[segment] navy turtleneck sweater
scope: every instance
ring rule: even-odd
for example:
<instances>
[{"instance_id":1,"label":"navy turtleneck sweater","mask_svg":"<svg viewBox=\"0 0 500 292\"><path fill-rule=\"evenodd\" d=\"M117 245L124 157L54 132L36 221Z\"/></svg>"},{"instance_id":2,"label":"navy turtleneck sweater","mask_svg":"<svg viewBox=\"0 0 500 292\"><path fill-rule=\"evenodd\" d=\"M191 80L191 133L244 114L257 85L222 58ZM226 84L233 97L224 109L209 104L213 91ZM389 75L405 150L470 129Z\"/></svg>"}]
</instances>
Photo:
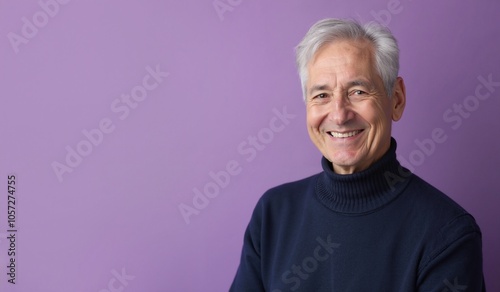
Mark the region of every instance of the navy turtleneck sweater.
<instances>
[{"instance_id":1,"label":"navy turtleneck sweater","mask_svg":"<svg viewBox=\"0 0 500 292\"><path fill-rule=\"evenodd\" d=\"M396 141L392 139L390 148L384 156L365 171L347 175L341 175L334 173L330 162L322 157L323 172L305 179L276 187L266 192L258 202L246 231L240 264L230 290L234 292L254 292L265 291L274 292L297 291L313 292L330 291L341 292L390 291L405 292L413 291L430 292L485 291L482 268L481 232L473 217L447 196L401 166L396 158Z\"/></svg>"}]
</instances>

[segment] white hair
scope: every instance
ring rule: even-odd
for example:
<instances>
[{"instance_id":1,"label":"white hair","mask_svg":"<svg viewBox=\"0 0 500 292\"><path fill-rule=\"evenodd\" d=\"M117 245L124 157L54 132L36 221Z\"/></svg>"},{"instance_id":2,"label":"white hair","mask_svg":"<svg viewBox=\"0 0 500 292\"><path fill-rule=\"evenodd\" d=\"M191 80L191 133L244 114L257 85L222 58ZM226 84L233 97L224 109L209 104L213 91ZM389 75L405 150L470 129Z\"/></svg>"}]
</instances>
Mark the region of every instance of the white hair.
<instances>
[{"instance_id":1,"label":"white hair","mask_svg":"<svg viewBox=\"0 0 500 292\"><path fill-rule=\"evenodd\" d=\"M301 82L304 100L307 94L306 84L308 79L308 71L307 67L311 59L320 48L326 44L341 40L367 40L373 45L376 65L376 69L383 81L386 93L390 98L393 87L398 75L399 67L399 50L397 41L388 28L384 27L373 22L365 25L363 25L353 20L331 19L323 19L314 24L309 30L303 39L296 48L296 61Z\"/></svg>"}]
</instances>

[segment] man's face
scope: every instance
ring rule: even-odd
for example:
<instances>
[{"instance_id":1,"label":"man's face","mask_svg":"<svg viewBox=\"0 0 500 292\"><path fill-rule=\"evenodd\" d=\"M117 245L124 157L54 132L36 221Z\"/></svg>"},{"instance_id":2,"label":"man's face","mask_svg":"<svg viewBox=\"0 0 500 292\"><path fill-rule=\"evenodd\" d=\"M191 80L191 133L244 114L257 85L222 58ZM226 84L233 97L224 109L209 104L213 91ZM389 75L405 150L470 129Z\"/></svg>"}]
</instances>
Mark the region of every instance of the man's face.
<instances>
[{"instance_id":1,"label":"man's face","mask_svg":"<svg viewBox=\"0 0 500 292\"><path fill-rule=\"evenodd\" d=\"M324 45L314 56L308 65L308 80L306 86L307 127L311 139L316 146L327 159L332 162L334 171L340 174L348 174L364 170L381 157L389 148L390 144L392 120L398 121L403 112L405 103L405 90L403 80L399 77L394 87L391 98L386 94L382 80L376 71L372 45L366 41L341 41Z\"/></svg>"}]
</instances>

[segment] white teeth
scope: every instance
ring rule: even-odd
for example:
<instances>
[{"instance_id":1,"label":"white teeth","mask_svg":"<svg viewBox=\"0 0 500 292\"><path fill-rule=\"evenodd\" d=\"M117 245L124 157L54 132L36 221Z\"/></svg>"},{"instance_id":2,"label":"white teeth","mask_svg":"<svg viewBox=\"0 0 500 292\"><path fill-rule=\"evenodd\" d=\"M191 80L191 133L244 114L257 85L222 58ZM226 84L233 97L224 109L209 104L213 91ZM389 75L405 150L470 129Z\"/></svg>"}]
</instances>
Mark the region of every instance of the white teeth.
<instances>
[{"instance_id":1,"label":"white teeth","mask_svg":"<svg viewBox=\"0 0 500 292\"><path fill-rule=\"evenodd\" d=\"M361 130L356 130L358 131L353 131L345 133L332 132L328 132L331 133L329 134L336 138L346 138L351 137L361 132Z\"/></svg>"}]
</instances>

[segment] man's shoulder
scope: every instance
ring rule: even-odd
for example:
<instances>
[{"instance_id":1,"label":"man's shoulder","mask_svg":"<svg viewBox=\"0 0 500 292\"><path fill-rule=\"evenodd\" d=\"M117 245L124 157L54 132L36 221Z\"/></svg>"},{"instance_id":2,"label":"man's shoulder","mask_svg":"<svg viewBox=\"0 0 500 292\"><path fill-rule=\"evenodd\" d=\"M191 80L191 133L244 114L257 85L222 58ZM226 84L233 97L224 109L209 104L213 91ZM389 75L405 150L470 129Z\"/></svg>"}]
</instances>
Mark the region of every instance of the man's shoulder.
<instances>
[{"instance_id":1,"label":"man's shoulder","mask_svg":"<svg viewBox=\"0 0 500 292\"><path fill-rule=\"evenodd\" d=\"M288 182L278 185L267 190L262 196L260 200L263 203L267 204L285 200L287 201L304 198L307 194L313 192L315 187L318 176L322 173L318 173L302 179Z\"/></svg>"},{"instance_id":2,"label":"man's shoulder","mask_svg":"<svg viewBox=\"0 0 500 292\"><path fill-rule=\"evenodd\" d=\"M411 216L410 222L413 227L412 232L413 236L419 236L414 238L415 242L419 242L419 237L422 245L422 261L419 267L419 273L423 273L424 269L432 267L431 263L436 261L454 252L467 242L469 242L469 248L473 248L471 244L476 244L481 241L481 232L480 228L472 215L465 210L462 206L449 196L423 179L415 175L408 186L407 191L407 199L409 199L407 211Z\"/></svg>"},{"instance_id":3,"label":"man's shoulder","mask_svg":"<svg viewBox=\"0 0 500 292\"><path fill-rule=\"evenodd\" d=\"M449 196L442 191L419 176L414 174L408 187L406 191L410 193L413 197L413 201L416 205L413 207L421 207L427 210L448 210L452 212L461 213L466 213L465 209Z\"/></svg>"},{"instance_id":4,"label":"man's shoulder","mask_svg":"<svg viewBox=\"0 0 500 292\"><path fill-rule=\"evenodd\" d=\"M409 197L409 203L412 209L412 213L423 220L436 227L440 227L441 232L448 233L452 229L457 229L468 232L480 232L473 216L451 197L446 194L437 188L418 176L414 175L407 189Z\"/></svg>"}]
</instances>

